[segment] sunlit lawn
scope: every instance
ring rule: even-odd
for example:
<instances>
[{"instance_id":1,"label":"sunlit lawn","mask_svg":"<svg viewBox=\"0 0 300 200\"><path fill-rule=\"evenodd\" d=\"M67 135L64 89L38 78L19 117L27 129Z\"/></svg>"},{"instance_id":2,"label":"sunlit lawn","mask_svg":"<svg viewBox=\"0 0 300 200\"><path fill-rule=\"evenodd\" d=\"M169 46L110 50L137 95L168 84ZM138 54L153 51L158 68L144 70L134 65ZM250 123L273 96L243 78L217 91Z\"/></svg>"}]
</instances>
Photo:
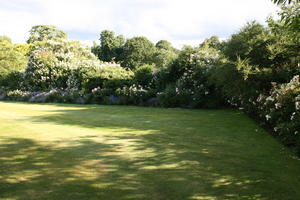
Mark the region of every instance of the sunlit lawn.
<instances>
[{"instance_id":1,"label":"sunlit lawn","mask_svg":"<svg viewBox=\"0 0 300 200\"><path fill-rule=\"evenodd\" d=\"M300 200L300 161L293 158L293 155L254 122L239 111L231 110L192 110L151 108L116 106L103 106L87 105L81 106L71 105L11 103L0 102L0 199L22 199L26 200L35 199L64 200L101 199L105 200L116 199L180 199L221 199L245 199Z\"/></svg>"}]
</instances>

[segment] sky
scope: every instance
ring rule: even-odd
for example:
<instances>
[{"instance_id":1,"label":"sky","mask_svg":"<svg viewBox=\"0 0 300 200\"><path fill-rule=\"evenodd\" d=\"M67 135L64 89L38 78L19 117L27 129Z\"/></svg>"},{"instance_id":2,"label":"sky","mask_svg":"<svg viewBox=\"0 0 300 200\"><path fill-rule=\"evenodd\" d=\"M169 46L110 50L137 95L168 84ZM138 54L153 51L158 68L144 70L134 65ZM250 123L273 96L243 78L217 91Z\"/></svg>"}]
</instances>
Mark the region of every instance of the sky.
<instances>
[{"instance_id":1,"label":"sky","mask_svg":"<svg viewBox=\"0 0 300 200\"><path fill-rule=\"evenodd\" d=\"M91 45L93 41L98 41L101 30L112 30L117 35L121 34L128 38L136 36L145 36L154 43L162 39L170 41L175 47L180 48L183 44L192 45L199 45L204 39L216 34L222 39L226 39L232 34L236 32L249 21L256 20L263 24L268 16L275 16L278 9L270 0L0 0L0 35L7 35L16 43L24 43L29 36L29 31L32 26L37 25L54 25L68 34L69 39L78 40Z\"/></svg>"}]
</instances>

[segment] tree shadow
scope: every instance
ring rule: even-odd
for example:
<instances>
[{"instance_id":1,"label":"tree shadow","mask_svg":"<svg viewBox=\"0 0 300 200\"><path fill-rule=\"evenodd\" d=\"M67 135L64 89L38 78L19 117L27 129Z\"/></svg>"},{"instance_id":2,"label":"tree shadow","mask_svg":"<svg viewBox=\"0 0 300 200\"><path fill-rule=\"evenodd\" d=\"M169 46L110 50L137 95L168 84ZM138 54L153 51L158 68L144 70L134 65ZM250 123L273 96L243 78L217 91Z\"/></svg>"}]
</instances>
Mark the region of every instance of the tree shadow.
<instances>
[{"instance_id":1,"label":"tree shadow","mask_svg":"<svg viewBox=\"0 0 300 200\"><path fill-rule=\"evenodd\" d=\"M69 141L56 141L45 143L31 139L21 138L8 138L0 140L0 199L129 199L296 199L300 193L294 187L287 184L299 183L299 179L293 182L289 179L282 180L283 174L273 174L269 168L277 165L291 171L299 169L300 165L285 167L281 165L281 161L260 159L271 152L263 152L259 155L254 156L249 150L242 153L237 150L254 146L250 144L243 144L233 145L235 138L219 138L218 131L223 123L233 124L232 117L240 113L233 111L227 113L228 118L219 119L215 116L224 112L203 111L206 116L201 117L198 112L182 110L155 110L146 108L138 109L131 107L98 107L89 106L79 110L66 109L57 105L57 109L42 116L32 116L25 120L30 120L36 123L51 123L61 125L69 125L92 129L98 129L105 128L113 131L109 134L97 135L91 133ZM215 132L199 134L199 132L192 129L198 123L202 123L203 131L214 130ZM280 180L284 184L277 184ZM213 122L215 129L211 128ZM280 167L275 173L280 172ZM238 131L234 127L232 131ZM237 132L236 137L241 133ZM182 127L188 125L186 129Z\"/></svg>"}]
</instances>

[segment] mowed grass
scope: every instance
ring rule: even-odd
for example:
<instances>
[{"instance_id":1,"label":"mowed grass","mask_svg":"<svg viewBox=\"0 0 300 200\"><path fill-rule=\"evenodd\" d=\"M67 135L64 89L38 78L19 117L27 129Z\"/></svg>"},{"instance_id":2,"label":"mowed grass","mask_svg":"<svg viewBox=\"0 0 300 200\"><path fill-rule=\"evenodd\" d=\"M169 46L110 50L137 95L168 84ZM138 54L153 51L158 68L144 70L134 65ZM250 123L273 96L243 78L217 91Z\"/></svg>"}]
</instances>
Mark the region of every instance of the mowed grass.
<instances>
[{"instance_id":1,"label":"mowed grass","mask_svg":"<svg viewBox=\"0 0 300 200\"><path fill-rule=\"evenodd\" d=\"M176 199L180 200L191 199L213 200L218 199L245 199L300 200L300 162L277 141L244 114L235 110L195 110L151 108L116 106L75 105L10 103L0 101L0 199L13 200L29 200L33 199L66 200L101 199L105 200L116 199L150 199L157 200Z\"/></svg>"}]
</instances>

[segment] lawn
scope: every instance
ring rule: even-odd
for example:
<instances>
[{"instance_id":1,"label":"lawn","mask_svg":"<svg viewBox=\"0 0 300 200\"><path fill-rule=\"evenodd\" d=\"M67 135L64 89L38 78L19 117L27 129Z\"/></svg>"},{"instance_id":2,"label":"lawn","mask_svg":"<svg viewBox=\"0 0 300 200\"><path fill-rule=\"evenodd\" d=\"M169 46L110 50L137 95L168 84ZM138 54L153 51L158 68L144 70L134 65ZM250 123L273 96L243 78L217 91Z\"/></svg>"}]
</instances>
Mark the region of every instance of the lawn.
<instances>
[{"instance_id":1,"label":"lawn","mask_svg":"<svg viewBox=\"0 0 300 200\"><path fill-rule=\"evenodd\" d=\"M59 104L33 104L0 102L0 200L22 199L27 200L35 199L66 200L101 199L105 200L116 199L148 199L159 200L176 199L180 200L191 199L213 200L218 199L245 199L300 200L300 161L294 158L293 154L286 149L263 129L241 112L236 110L196 110L152 108L121 106L71 105Z\"/></svg>"}]
</instances>

